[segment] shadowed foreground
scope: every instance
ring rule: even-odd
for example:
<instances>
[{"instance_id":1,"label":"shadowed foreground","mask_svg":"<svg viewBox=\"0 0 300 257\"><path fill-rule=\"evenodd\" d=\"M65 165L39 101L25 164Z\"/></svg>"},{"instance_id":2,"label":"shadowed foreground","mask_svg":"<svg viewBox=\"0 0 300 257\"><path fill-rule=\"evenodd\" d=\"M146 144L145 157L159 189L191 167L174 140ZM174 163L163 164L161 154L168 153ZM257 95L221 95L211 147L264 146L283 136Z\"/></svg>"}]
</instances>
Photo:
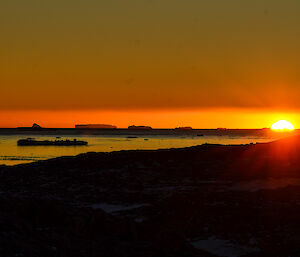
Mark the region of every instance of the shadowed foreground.
<instances>
[{"instance_id":1,"label":"shadowed foreground","mask_svg":"<svg viewBox=\"0 0 300 257\"><path fill-rule=\"evenodd\" d=\"M73 157L62 157L45 161L11 167L0 166L0 256L70 256L74 257L81 256L165 256L191 257L196 256L300 256L300 137L297 136L266 144L232 146L206 145L188 148L152 151L125 151L109 153L88 153Z\"/></svg>"}]
</instances>

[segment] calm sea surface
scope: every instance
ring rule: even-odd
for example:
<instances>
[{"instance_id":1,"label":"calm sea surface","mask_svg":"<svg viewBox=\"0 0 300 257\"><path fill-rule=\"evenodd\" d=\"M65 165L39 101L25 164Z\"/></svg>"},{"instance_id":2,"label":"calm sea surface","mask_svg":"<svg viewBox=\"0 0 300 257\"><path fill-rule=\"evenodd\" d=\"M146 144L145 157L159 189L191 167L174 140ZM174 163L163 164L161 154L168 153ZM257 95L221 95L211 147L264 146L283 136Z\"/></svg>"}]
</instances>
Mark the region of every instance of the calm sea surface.
<instances>
[{"instance_id":1,"label":"calm sea surface","mask_svg":"<svg viewBox=\"0 0 300 257\"><path fill-rule=\"evenodd\" d=\"M0 134L0 164L12 165L36 161L61 156L72 156L88 152L104 152L124 150L148 149L178 148L199 145L206 143L217 144L244 144L260 142L269 142L288 135L285 133L267 133L261 130L229 130L225 131L209 130L200 130L189 132L175 132L164 130L166 131L152 131L148 133L119 131L112 133L99 133L91 135L81 134L77 134L61 131L53 131L50 133L25 133L19 134L7 132ZM17 140L32 137L38 140L55 140L56 137L61 137L61 139L75 139L88 141L88 146L17 146ZM138 138L127 138L134 136Z\"/></svg>"}]
</instances>

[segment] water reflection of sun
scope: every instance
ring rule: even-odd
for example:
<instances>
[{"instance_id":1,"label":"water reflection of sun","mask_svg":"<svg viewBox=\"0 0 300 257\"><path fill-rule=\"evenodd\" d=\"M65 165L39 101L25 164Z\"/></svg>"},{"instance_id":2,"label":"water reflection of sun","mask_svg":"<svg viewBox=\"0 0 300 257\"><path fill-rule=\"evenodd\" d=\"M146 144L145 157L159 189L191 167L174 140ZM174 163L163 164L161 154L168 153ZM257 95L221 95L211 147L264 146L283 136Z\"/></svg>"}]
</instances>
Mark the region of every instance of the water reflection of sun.
<instances>
[{"instance_id":1,"label":"water reflection of sun","mask_svg":"<svg viewBox=\"0 0 300 257\"><path fill-rule=\"evenodd\" d=\"M293 130L295 129L292 123L288 121L284 120L280 120L276 122L271 126L272 131L273 130Z\"/></svg>"}]
</instances>

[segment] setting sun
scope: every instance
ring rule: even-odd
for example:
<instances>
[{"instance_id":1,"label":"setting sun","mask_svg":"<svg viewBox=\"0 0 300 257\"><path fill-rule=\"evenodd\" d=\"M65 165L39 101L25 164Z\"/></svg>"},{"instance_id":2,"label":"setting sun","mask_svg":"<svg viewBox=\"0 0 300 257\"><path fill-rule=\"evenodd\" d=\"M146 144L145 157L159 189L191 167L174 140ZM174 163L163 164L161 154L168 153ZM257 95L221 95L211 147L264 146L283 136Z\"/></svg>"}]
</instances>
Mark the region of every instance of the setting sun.
<instances>
[{"instance_id":1,"label":"setting sun","mask_svg":"<svg viewBox=\"0 0 300 257\"><path fill-rule=\"evenodd\" d=\"M276 122L271 126L271 129L276 130L293 130L295 129L293 125L293 124L288 121L284 120L280 120Z\"/></svg>"}]
</instances>

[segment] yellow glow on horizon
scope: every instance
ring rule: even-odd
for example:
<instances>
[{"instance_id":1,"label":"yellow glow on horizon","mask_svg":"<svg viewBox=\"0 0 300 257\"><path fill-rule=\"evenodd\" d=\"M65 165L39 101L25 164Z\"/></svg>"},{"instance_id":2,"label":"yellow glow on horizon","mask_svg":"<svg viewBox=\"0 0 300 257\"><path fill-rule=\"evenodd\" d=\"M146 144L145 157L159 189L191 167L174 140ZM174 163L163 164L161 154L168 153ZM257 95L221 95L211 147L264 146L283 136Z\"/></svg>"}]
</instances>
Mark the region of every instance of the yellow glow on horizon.
<instances>
[{"instance_id":1,"label":"yellow glow on horizon","mask_svg":"<svg viewBox=\"0 0 300 257\"><path fill-rule=\"evenodd\" d=\"M276 122L271 126L272 131L273 130L293 130L295 129L292 123L288 121L284 120L280 120Z\"/></svg>"}]
</instances>

